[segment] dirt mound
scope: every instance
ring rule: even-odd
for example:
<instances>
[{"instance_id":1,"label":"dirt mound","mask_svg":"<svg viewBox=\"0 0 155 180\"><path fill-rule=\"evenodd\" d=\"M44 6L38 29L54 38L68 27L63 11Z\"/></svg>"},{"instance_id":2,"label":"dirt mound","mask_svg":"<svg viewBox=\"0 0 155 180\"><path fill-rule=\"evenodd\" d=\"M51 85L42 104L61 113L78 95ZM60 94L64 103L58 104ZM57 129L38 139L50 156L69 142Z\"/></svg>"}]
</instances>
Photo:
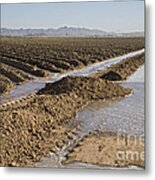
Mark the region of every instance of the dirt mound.
<instances>
[{"instance_id":1,"label":"dirt mound","mask_svg":"<svg viewBox=\"0 0 155 180\"><path fill-rule=\"evenodd\" d=\"M144 54L143 54L130 58L128 58L118 63L111 66L107 69L102 71L100 71L96 74L95 74L91 76L99 77L103 78L107 80L114 81L126 80L128 76L129 76L133 73L143 64L145 60L144 59Z\"/></svg>"},{"instance_id":2,"label":"dirt mound","mask_svg":"<svg viewBox=\"0 0 155 180\"><path fill-rule=\"evenodd\" d=\"M77 111L89 102L93 100L97 100L110 98L117 97L122 97L126 95L131 93L131 90L120 86L109 81L88 77L66 77L59 81L52 84L47 84L45 88L39 91L39 92L31 101L25 100L23 104L21 101L21 106L12 105L11 107L6 110L0 112L0 117L1 121L0 124L1 128L0 135L0 166L32 166L42 158L42 157L49 156L50 152L56 152L57 148L62 146L69 141L71 135L74 130L66 126L75 116Z\"/></svg>"},{"instance_id":3,"label":"dirt mound","mask_svg":"<svg viewBox=\"0 0 155 180\"><path fill-rule=\"evenodd\" d=\"M117 73L111 70L110 71L102 76L100 77L111 81L118 81L122 80L122 77Z\"/></svg>"},{"instance_id":4,"label":"dirt mound","mask_svg":"<svg viewBox=\"0 0 155 180\"><path fill-rule=\"evenodd\" d=\"M45 86L45 88L44 88L37 93L40 94L49 94L53 95L68 94L73 93L77 95L78 97L90 99L97 99L95 98L102 99L116 97L121 96L125 96L123 95L128 94L132 91L121 86L117 84L107 81L108 80L99 79L91 77L75 77L69 76L64 78L59 81L54 83L50 83Z\"/></svg>"}]
</instances>

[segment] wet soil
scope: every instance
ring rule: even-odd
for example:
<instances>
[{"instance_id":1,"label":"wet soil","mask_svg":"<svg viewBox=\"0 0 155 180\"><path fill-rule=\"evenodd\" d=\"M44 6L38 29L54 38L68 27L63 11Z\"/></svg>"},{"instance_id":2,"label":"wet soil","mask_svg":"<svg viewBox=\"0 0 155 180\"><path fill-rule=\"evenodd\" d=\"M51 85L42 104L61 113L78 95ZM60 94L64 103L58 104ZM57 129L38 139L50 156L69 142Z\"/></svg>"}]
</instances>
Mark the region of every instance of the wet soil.
<instances>
[{"instance_id":1,"label":"wet soil","mask_svg":"<svg viewBox=\"0 0 155 180\"><path fill-rule=\"evenodd\" d=\"M98 166L123 167L127 167L132 165L142 167L144 168L144 141L143 137L130 136L126 134L125 135L110 133L101 133L99 132L91 135L89 135L79 142L75 148L68 154L67 158L68 159L63 162L66 164L74 162L79 162L98 165Z\"/></svg>"},{"instance_id":2,"label":"wet soil","mask_svg":"<svg viewBox=\"0 0 155 180\"><path fill-rule=\"evenodd\" d=\"M107 99L122 97L131 93L131 89L122 87L119 85L112 82L101 79L89 77L66 77L55 83L50 83L46 85L43 89L38 92L38 94L29 99L25 99L9 105L7 109L1 109L0 114L0 120L1 118L0 127L0 139L1 137L0 146L0 166L16 166L31 167L43 157L50 155L50 152L56 152L58 147L61 147L69 141L71 137L75 130L74 128L70 128L65 125L76 115L76 112L89 102L92 101L102 99L102 100Z\"/></svg>"}]
</instances>

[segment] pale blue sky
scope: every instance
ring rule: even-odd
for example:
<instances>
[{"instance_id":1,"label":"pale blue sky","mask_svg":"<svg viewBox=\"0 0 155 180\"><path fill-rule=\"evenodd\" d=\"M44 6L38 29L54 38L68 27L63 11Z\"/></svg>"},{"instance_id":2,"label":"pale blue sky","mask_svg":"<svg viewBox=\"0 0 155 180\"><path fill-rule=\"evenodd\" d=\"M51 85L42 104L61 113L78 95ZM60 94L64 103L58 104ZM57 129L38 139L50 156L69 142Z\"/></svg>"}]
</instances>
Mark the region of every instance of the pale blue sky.
<instances>
[{"instance_id":1,"label":"pale blue sky","mask_svg":"<svg viewBox=\"0 0 155 180\"><path fill-rule=\"evenodd\" d=\"M18 4L1 4L1 27L12 28L57 28L63 26L67 25L65 26L84 27L94 29L99 29L107 31L123 32L136 31L144 31L144 1L131 1L102 2L87 2L65 3L48 3Z\"/></svg>"}]
</instances>

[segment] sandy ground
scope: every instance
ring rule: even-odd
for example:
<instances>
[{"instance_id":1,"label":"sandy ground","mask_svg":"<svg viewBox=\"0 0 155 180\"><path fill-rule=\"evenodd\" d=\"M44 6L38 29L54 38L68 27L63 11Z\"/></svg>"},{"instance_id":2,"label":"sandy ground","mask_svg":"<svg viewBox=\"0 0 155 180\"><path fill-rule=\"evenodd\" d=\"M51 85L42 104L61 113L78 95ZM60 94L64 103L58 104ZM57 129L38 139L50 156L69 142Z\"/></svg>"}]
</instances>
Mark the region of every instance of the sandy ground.
<instances>
[{"instance_id":1,"label":"sandy ground","mask_svg":"<svg viewBox=\"0 0 155 180\"><path fill-rule=\"evenodd\" d=\"M143 137L138 137L134 136L109 133L96 133L98 134L93 134L86 137L68 154L67 159L67 160L63 162L66 164L74 162L79 162L93 164L101 166L120 167L127 167L131 165L139 166L144 168L144 141Z\"/></svg>"}]
</instances>

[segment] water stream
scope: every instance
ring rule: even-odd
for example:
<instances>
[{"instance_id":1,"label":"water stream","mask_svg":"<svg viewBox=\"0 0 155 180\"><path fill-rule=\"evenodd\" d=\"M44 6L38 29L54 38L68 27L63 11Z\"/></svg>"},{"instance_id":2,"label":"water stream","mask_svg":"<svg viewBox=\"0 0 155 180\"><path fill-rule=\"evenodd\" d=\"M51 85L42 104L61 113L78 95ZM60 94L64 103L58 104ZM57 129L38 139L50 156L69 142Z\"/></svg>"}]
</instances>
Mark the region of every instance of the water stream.
<instances>
[{"instance_id":1,"label":"water stream","mask_svg":"<svg viewBox=\"0 0 155 180\"><path fill-rule=\"evenodd\" d=\"M97 72L97 71L105 69L113 64L115 64L123 60L124 59L135 56L139 54L141 54L146 50L142 49L141 50L135 51L118 57L112 58L108 60L92 64L86 67L84 67L81 69L71 71L63 74L55 73L53 74L52 72L51 75L49 77L45 78L36 78L35 80L27 82L23 84L16 86L7 94L1 97L0 98L0 103L7 102L12 100L16 100L26 96L34 94L44 87L46 83L50 83L55 82L67 76L87 76L90 74Z\"/></svg>"},{"instance_id":2,"label":"water stream","mask_svg":"<svg viewBox=\"0 0 155 180\"><path fill-rule=\"evenodd\" d=\"M47 158L43 158L42 161L37 163L36 166L39 167L74 168L83 168L81 167L90 168L99 168L106 169L110 167L100 167L96 165L89 164L83 163L73 163L66 165L62 165L62 160L65 160L65 156L68 152L69 149L74 147L82 138L90 132L98 130L105 132L106 131L125 133L137 135L144 135L144 64L132 75L124 82L118 82L122 85L133 89L133 94L125 98L121 98L114 100L109 100L103 101L93 102L89 104L80 111L77 114L73 122L80 124L80 128L77 133L76 137L67 144L61 149L58 149L57 154L51 153L51 156ZM114 58L101 62L96 63L78 70L71 71L63 74L52 74L47 78L38 78L33 81L28 82L18 86L12 89L10 93L0 98L0 103L6 102L11 100L15 100L35 93L39 90L44 87L46 83L53 82L57 81L67 76L87 76L100 70L106 69L108 67L121 61L126 58L135 56L144 52L144 49L138 51L132 52L125 55ZM132 168L138 168L136 167L129 167Z\"/></svg>"},{"instance_id":3,"label":"water stream","mask_svg":"<svg viewBox=\"0 0 155 180\"><path fill-rule=\"evenodd\" d=\"M61 149L58 149L57 154L51 154L50 158L43 158L42 161L36 164L37 167L46 167L67 168L90 168L109 169L113 169L110 167L102 167L97 165L93 165L88 163L84 163L76 162L65 165L62 164L62 160L65 160L65 156L69 151L70 148L74 148L79 141L86 135L91 132L98 130L103 132L110 131L114 132L125 133L133 135L144 136L144 122L145 124L144 115L144 65L142 65L137 71L128 78L125 82L121 82L121 85L128 87L133 89L133 94L124 98L119 99L102 101L94 102L89 104L76 114L78 115L72 120L80 124L80 128L75 139L71 140L68 144ZM135 166L131 166L126 169L142 169Z\"/></svg>"}]
</instances>

